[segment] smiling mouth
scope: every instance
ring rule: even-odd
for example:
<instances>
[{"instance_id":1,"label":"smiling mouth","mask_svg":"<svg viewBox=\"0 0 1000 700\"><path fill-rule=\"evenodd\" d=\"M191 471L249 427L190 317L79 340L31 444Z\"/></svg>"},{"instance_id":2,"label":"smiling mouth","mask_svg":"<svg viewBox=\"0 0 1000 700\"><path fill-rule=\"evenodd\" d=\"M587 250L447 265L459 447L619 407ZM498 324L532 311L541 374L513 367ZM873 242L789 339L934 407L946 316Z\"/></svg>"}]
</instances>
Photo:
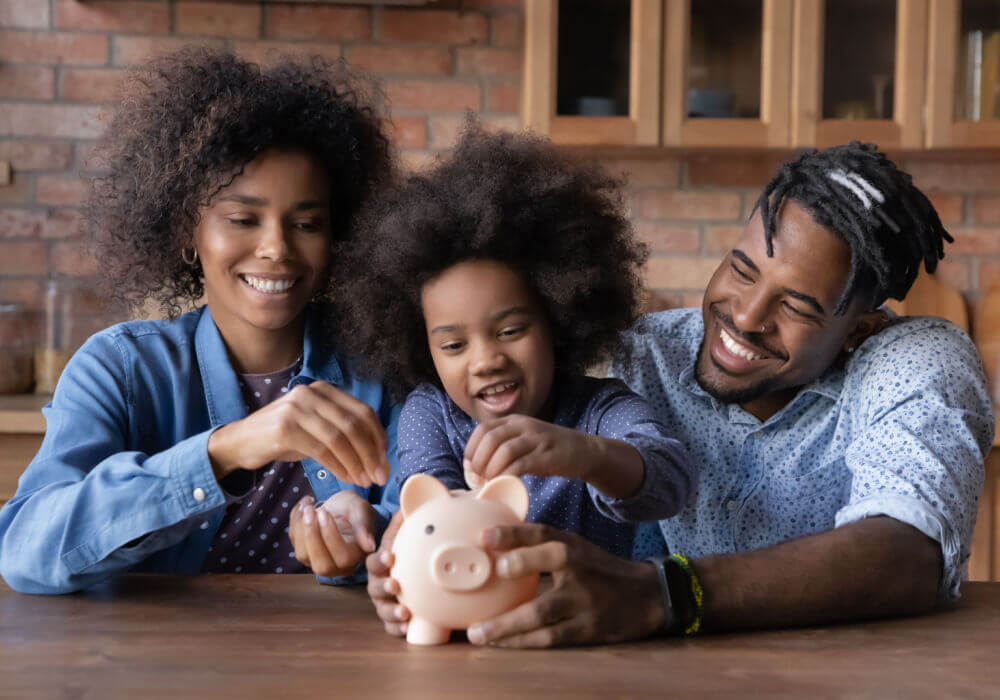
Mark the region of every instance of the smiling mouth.
<instances>
[{"instance_id":1,"label":"smiling mouth","mask_svg":"<svg viewBox=\"0 0 1000 700\"><path fill-rule=\"evenodd\" d=\"M732 354L749 361L768 359L767 355L758 353L736 340L724 327L720 325L720 338L724 347Z\"/></svg>"},{"instance_id":2,"label":"smiling mouth","mask_svg":"<svg viewBox=\"0 0 1000 700\"><path fill-rule=\"evenodd\" d=\"M513 381L509 381L491 385L485 388L476 394L475 398L479 401L489 410L494 413L502 413L510 410L513 406L519 394L520 383Z\"/></svg>"},{"instance_id":3,"label":"smiling mouth","mask_svg":"<svg viewBox=\"0 0 1000 700\"><path fill-rule=\"evenodd\" d=\"M244 274L240 274L239 277L245 284L256 291L266 294L278 295L286 293L292 289L298 282L300 278L288 279L273 279Z\"/></svg>"}]
</instances>

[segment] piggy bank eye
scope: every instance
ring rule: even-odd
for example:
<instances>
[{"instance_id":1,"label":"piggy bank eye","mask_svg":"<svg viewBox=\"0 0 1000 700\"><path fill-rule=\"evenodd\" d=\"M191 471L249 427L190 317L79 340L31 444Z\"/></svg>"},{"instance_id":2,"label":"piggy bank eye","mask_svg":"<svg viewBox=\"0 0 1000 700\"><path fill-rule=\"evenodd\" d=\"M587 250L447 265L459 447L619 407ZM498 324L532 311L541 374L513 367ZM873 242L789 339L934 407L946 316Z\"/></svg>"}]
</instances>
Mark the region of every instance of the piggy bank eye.
<instances>
[{"instance_id":1,"label":"piggy bank eye","mask_svg":"<svg viewBox=\"0 0 1000 700\"><path fill-rule=\"evenodd\" d=\"M428 524L425 528L425 533L429 535L433 533L435 529L433 524Z\"/></svg>"}]
</instances>

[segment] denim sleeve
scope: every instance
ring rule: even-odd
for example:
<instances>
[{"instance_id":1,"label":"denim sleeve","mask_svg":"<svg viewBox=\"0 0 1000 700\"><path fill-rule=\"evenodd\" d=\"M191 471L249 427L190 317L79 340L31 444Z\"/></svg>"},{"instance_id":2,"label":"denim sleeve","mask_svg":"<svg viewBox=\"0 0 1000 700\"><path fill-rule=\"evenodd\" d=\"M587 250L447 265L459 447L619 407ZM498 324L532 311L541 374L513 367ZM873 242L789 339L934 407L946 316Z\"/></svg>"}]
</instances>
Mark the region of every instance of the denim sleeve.
<instances>
[{"instance_id":1,"label":"denim sleeve","mask_svg":"<svg viewBox=\"0 0 1000 700\"><path fill-rule=\"evenodd\" d=\"M994 419L986 381L975 347L962 332L942 326L942 332L918 342L904 336L871 357L857 358L850 395L865 398L858 416L858 436L846 448L845 463L853 474L849 502L836 514L836 527L880 514L909 524L941 544L943 568L939 593L942 598L955 598L969 558L978 498L984 482L984 459L993 439Z\"/></svg>"},{"instance_id":2,"label":"denim sleeve","mask_svg":"<svg viewBox=\"0 0 1000 700\"><path fill-rule=\"evenodd\" d=\"M113 337L102 333L90 339L73 357L63 372L51 403L43 411L48 425L42 446L22 476L15 496L0 511L0 574L14 590L32 593L61 593L82 589L109 577L184 539L204 515L227 504L225 495L217 484L206 451L211 430L190 437L154 456L130 449L131 402L142 397L131 397L122 349Z\"/></svg>"},{"instance_id":3,"label":"denim sleeve","mask_svg":"<svg viewBox=\"0 0 1000 700\"><path fill-rule=\"evenodd\" d=\"M609 381L607 387L591 408L592 422L596 419L596 428L589 432L628 443L640 453L644 463L644 480L638 491L625 499L610 498L589 484L588 489L597 508L607 517L624 522L655 521L671 517L681 510L693 496L696 490L698 473L689 460L686 450L680 442L668 436L666 429L654 414L653 409L645 399L631 391L621 381Z\"/></svg>"},{"instance_id":4,"label":"denim sleeve","mask_svg":"<svg viewBox=\"0 0 1000 700\"><path fill-rule=\"evenodd\" d=\"M423 473L437 478L449 489L468 489L461 464L462 454L456 454L449 439L446 423L446 411L443 397L435 390L428 387L419 387L407 398L400 415L398 437L399 477L398 483L401 487L409 477L417 473Z\"/></svg>"}]
</instances>

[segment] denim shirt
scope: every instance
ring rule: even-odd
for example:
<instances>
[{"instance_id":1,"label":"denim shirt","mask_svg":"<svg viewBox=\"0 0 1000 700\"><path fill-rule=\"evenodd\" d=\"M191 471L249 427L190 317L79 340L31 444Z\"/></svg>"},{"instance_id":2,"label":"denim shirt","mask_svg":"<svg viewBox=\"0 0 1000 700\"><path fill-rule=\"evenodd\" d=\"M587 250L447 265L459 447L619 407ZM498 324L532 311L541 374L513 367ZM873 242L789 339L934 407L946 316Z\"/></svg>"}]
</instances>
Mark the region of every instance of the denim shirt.
<instances>
[{"instance_id":1,"label":"denim shirt","mask_svg":"<svg viewBox=\"0 0 1000 700\"><path fill-rule=\"evenodd\" d=\"M938 318L901 318L862 343L844 366L836 366L802 388L786 406L762 423L738 405L723 403L708 395L695 380L694 366L704 331L701 310L683 309L647 315L623 339L630 353L614 362L610 372L649 400L669 432L685 444L693 461L701 467L697 499L677 515L654 526L639 529L635 556L644 556L664 546L694 556L749 551L842 526L872 516L887 516L908 524L940 543L943 558L940 597L955 598L968 563L978 498L984 482L984 460L993 440L994 416L979 355L966 333Z\"/></svg>"},{"instance_id":2,"label":"denim shirt","mask_svg":"<svg viewBox=\"0 0 1000 700\"><path fill-rule=\"evenodd\" d=\"M42 409L48 426L41 448L20 479L16 494L0 511L0 574L14 590L31 593L59 593L79 590L126 571L198 573L228 504L242 496L225 493L216 480L207 453L208 438L217 427L246 417L247 412L227 350L206 306L171 321L135 321L116 325L92 336L68 362L49 405ZM387 429L390 470L396 475L396 427L400 407L391 403L381 384L352 376L347 366L317 340L316 325L307 319L301 371L290 381L292 386L324 380L370 405ZM314 460L303 460L302 465L319 502L348 487L372 503L380 517L379 533L398 506L398 490L391 476L386 487L363 488L341 482Z\"/></svg>"}]
</instances>

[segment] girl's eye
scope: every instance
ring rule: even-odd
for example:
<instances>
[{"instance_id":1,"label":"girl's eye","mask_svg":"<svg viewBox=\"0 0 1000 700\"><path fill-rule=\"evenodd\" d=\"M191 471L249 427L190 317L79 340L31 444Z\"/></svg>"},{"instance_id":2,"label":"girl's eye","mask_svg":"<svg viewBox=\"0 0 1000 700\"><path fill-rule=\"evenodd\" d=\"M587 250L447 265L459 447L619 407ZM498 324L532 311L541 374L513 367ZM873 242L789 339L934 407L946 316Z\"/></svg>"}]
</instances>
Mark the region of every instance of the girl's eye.
<instances>
[{"instance_id":1,"label":"girl's eye","mask_svg":"<svg viewBox=\"0 0 1000 700\"><path fill-rule=\"evenodd\" d=\"M313 232L320 231L321 227L319 223L314 221L301 221L295 223L294 226L299 230L309 232Z\"/></svg>"},{"instance_id":2,"label":"girl's eye","mask_svg":"<svg viewBox=\"0 0 1000 700\"><path fill-rule=\"evenodd\" d=\"M464 345L464 343L457 341L454 342L446 343L440 346L440 349L447 352L455 352L461 349Z\"/></svg>"},{"instance_id":3,"label":"girl's eye","mask_svg":"<svg viewBox=\"0 0 1000 700\"><path fill-rule=\"evenodd\" d=\"M522 326L518 327L506 328L499 332L500 337L510 337L518 335L524 331L527 327Z\"/></svg>"}]
</instances>

